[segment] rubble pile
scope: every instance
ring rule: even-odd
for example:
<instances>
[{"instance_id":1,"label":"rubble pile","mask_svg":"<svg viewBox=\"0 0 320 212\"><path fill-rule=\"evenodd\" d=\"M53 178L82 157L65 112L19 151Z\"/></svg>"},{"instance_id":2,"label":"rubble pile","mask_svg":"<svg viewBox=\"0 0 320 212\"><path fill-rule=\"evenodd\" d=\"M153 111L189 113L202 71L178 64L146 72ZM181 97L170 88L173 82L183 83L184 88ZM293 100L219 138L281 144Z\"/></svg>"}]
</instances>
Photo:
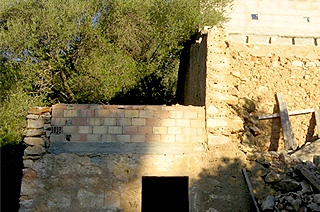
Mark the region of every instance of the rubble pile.
<instances>
[{"instance_id":1,"label":"rubble pile","mask_svg":"<svg viewBox=\"0 0 320 212\"><path fill-rule=\"evenodd\" d=\"M309 173L319 180L320 178L320 165L317 166L310 161L304 162L293 156L288 155L285 151L280 152L270 152L262 153L256 152L251 154L247 154L248 164L248 171L251 173L250 177L256 197L262 211L277 211L288 212L292 211L307 212L320 211L320 195L319 191L302 173L302 169Z\"/></svg>"}]
</instances>

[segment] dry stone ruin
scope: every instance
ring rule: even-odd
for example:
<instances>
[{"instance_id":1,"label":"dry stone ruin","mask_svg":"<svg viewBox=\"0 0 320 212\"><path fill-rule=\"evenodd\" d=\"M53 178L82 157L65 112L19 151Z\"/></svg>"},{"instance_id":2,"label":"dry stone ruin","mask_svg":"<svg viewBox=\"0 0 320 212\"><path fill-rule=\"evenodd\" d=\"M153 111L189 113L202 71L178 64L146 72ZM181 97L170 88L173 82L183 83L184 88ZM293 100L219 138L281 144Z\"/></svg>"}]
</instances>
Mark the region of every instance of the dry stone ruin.
<instances>
[{"instance_id":1,"label":"dry stone ruin","mask_svg":"<svg viewBox=\"0 0 320 212\"><path fill-rule=\"evenodd\" d=\"M25 151L20 203L20 211L122 211L126 212L145 211L203 211L214 212L255 210L242 170L246 168L251 180L255 198L261 211L320 211L320 203L319 190L301 173L310 172L319 179L320 174L319 163L313 163L314 155L320 155L319 134L314 113L310 112L302 115L290 116L293 131L299 147L297 151L291 152L286 151L281 125L280 118L258 119L263 115L268 115L280 112L275 96L279 91L284 94L289 111L308 109L316 109L320 104L320 50L317 44L300 46L289 43L270 44L267 39L266 43L239 40L233 31L230 35L222 28L214 27L203 30L197 41L191 46L189 56L179 77L184 82L179 91L183 101L178 104L170 106L158 105L67 105L61 104L43 108L39 107L29 108L25 141L28 146Z\"/></svg>"}]
</instances>

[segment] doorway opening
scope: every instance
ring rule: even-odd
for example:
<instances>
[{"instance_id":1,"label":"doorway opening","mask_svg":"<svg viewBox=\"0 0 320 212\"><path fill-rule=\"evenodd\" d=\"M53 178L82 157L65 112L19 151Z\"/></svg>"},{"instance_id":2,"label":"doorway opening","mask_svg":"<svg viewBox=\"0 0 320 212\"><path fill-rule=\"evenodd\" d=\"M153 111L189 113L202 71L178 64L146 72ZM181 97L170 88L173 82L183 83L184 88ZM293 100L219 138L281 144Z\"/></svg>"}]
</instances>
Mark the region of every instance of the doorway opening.
<instances>
[{"instance_id":1,"label":"doorway opening","mask_svg":"<svg viewBox=\"0 0 320 212\"><path fill-rule=\"evenodd\" d=\"M188 183L188 177L184 176L182 177L142 177L142 212L166 211L167 212L189 212Z\"/></svg>"}]
</instances>

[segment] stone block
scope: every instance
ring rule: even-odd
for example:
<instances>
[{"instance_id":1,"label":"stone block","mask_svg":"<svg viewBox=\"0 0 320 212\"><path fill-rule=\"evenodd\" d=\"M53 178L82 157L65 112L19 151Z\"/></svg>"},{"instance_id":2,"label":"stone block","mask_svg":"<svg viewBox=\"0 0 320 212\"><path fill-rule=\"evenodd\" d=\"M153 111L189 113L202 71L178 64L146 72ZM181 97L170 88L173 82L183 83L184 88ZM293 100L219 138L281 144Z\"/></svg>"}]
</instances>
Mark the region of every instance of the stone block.
<instances>
[{"instance_id":1,"label":"stone block","mask_svg":"<svg viewBox=\"0 0 320 212\"><path fill-rule=\"evenodd\" d=\"M133 142L146 142L146 135L131 135L130 141Z\"/></svg>"},{"instance_id":2,"label":"stone block","mask_svg":"<svg viewBox=\"0 0 320 212\"><path fill-rule=\"evenodd\" d=\"M218 118L214 118L216 119L207 119L207 127L210 128L223 128L228 126L228 121L224 120L226 119Z\"/></svg>"},{"instance_id":3,"label":"stone block","mask_svg":"<svg viewBox=\"0 0 320 212\"><path fill-rule=\"evenodd\" d=\"M108 126L93 126L93 133L96 134L104 134L108 133Z\"/></svg>"},{"instance_id":4,"label":"stone block","mask_svg":"<svg viewBox=\"0 0 320 212\"><path fill-rule=\"evenodd\" d=\"M29 108L28 109L28 113L35 114L39 114L37 115L47 112L51 112L51 107L31 107Z\"/></svg>"},{"instance_id":5,"label":"stone block","mask_svg":"<svg viewBox=\"0 0 320 212\"><path fill-rule=\"evenodd\" d=\"M178 135L182 134L182 128L180 127L168 127L168 134L173 135Z\"/></svg>"},{"instance_id":6,"label":"stone block","mask_svg":"<svg viewBox=\"0 0 320 212\"><path fill-rule=\"evenodd\" d=\"M165 119L169 117L169 111L165 111L159 110L161 111L154 111L153 116L155 118Z\"/></svg>"},{"instance_id":7,"label":"stone block","mask_svg":"<svg viewBox=\"0 0 320 212\"><path fill-rule=\"evenodd\" d=\"M132 124L132 118L128 118L122 117L121 118L117 118L117 125L122 126L131 126Z\"/></svg>"},{"instance_id":8,"label":"stone block","mask_svg":"<svg viewBox=\"0 0 320 212\"><path fill-rule=\"evenodd\" d=\"M45 153L46 151L46 150L43 146L39 145L34 145L36 146L31 146L27 147L24 151L24 155L41 155Z\"/></svg>"},{"instance_id":9,"label":"stone block","mask_svg":"<svg viewBox=\"0 0 320 212\"><path fill-rule=\"evenodd\" d=\"M110 115L110 111L108 110L95 110L95 116L98 117L109 117Z\"/></svg>"},{"instance_id":10,"label":"stone block","mask_svg":"<svg viewBox=\"0 0 320 212\"><path fill-rule=\"evenodd\" d=\"M190 140L191 137L186 135L175 135L176 138L175 139L176 142L186 143L190 142L191 138Z\"/></svg>"},{"instance_id":11,"label":"stone block","mask_svg":"<svg viewBox=\"0 0 320 212\"><path fill-rule=\"evenodd\" d=\"M295 45L300 46L315 46L315 42L314 38L295 38Z\"/></svg>"},{"instance_id":12,"label":"stone block","mask_svg":"<svg viewBox=\"0 0 320 212\"><path fill-rule=\"evenodd\" d=\"M175 120L176 119L161 119L160 122L160 126L163 126L172 127L176 125Z\"/></svg>"},{"instance_id":13,"label":"stone block","mask_svg":"<svg viewBox=\"0 0 320 212\"><path fill-rule=\"evenodd\" d=\"M25 136L29 137L38 136L45 134L45 130L41 129L29 129L25 131Z\"/></svg>"},{"instance_id":14,"label":"stone block","mask_svg":"<svg viewBox=\"0 0 320 212\"><path fill-rule=\"evenodd\" d=\"M24 140L25 143L32 146L37 145L44 146L45 144L44 140L42 139L44 138L38 137L25 137Z\"/></svg>"},{"instance_id":15,"label":"stone block","mask_svg":"<svg viewBox=\"0 0 320 212\"><path fill-rule=\"evenodd\" d=\"M122 127L118 126L109 126L108 129L108 133L111 134L122 134Z\"/></svg>"},{"instance_id":16,"label":"stone block","mask_svg":"<svg viewBox=\"0 0 320 212\"><path fill-rule=\"evenodd\" d=\"M34 114L28 114L26 118L29 119L37 119L41 116Z\"/></svg>"},{"instance_id":17,"label":"stone block","mask_svg":"<svg viewBox=\"0 0 320 212\"><path fill-rule=\"evenodd\" d=\"M116 135L116 140L119 142L130 142L130 135Z\"/></svg>"},{"instance_id":18,"label":"stone block","mask_svg":"<svg viewBox=\"0 0 320 212\"><path fill-rule=\"evenodd\" d=\"M35 161L31 160L25 159L27 160L23 160L23 164L25 168L29 168L33 166L34 162Z\"/></svg>"},{"instance_id":19,"label":"stone block","mask_svg":"<svg viewBox=\"0 0 320 212\"><path fill-rule=\"evenodd\" d=\"M153 127L153 134L167 134L167 127Z\"/></svg>"},{"instance_id":20,"label":"stone block","mask_svg":"<svg viewBox=\"0 0 320 212\"><path fill-rule=\"evenodd\" d=\"M125 113L125 117L130 118L135 118L139 117L139 111L137 110L126 110Z\"/></svg>"},{"instance_id":21,"label":"stone block","mask_svg":"<svg viewBox=\"0 0 320 212\"><path fill-rule=\"evenodd\" d=\"M38 129L43 128L44 124L44 121L41 119L28 119L27 122L27 128L32 129Z\"/></svg>"}]
</instances>

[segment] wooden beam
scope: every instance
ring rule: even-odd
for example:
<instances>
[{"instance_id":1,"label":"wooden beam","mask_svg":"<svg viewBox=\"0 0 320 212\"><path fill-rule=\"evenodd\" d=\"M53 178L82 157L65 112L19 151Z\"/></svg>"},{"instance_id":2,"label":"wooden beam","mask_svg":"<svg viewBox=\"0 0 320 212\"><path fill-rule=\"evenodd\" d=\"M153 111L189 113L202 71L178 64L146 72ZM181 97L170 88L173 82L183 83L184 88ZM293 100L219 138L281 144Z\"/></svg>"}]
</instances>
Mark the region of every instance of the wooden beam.
<instances>
[{"instance_id":1,"label":"wooden beam","mask_svg":"<svg viewBox=\"0 0 320 212\"><path fill-rule=\"evenodd\" d=\"M311 113L315 112L315 109L304 109L302 110L298 110L290 112L288 112L288 114L289 116L298 115L304 114ZM280 117L280 114L278 113L273 113L275 114L265 115L258 116L259 120L269 119L276 118Z\"/></svg>"},{"instance_id":2,"label":"wooden beam","mask_svg":"<svg viewBox=\"0 0 320 212\"><path fill-rule=\"evenodd\" d=\"M318 138L320 138L320 109L316 109L318 110L315 110L315 115L316 123L318 134Z\"/></svg>"},{"instance_id":3,"label":"wooden beam","mask_svg":"<svg viewBox=\"0 0 320 212\"><path fill-rule=\"evenodd\" d=\"M299 166L298 169L305 178L319 191L320 191L320 179L317 178L312 172L305 168L301 166Z\"/></svg>"},{"instance_id":4,"label":"wooden beam","mask_svg":"<svg viewBox=\"0 0 320 212\"><path fill-rule=\"evenodd\" d=\"M247 183L250 194L255 206L257 212L261 212L260 211L259 207L255 198L255 196L251 182L246 170L246 168L243 168L243 174L245 178L246 182Z\"/></svg>"},{"instance_id":5,"label":"wooden beam","mask_svg":"<svg viewBox=\"0 0 320 212\"><path fill-rule=\"evenodd\" d=\"M284 98L284 96L282 92L278 92L277 94L276 92L277 100L279 105L280 113L280 117L282 128L285 145L285 149L288 150L296 150L298 146L294 136L291 123L289 117L287 106L287 104Z\"/></svg>"}]
</instances>

